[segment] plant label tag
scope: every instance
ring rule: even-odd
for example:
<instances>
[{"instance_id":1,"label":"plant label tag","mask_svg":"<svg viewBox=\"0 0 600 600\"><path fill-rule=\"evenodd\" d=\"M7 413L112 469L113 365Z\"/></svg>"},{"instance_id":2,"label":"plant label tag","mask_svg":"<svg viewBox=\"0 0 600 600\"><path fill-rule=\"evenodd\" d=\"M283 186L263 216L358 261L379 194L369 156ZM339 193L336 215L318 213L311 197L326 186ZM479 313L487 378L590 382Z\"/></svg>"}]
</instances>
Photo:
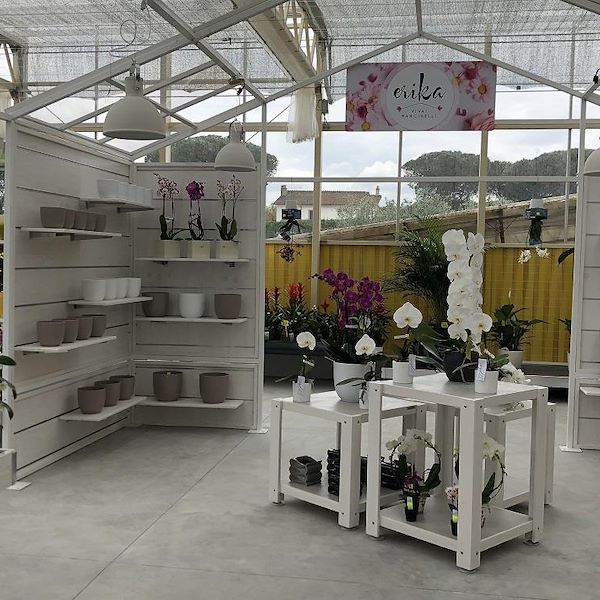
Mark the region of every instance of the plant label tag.
<instances>
[{"instance_id":1,"label":"plant label tag","mask_svg":"<svg viewBox=\"0 0 600 600\"><path fill-rule=\"evenodd\" d=\"M410 354L408 358L409 368L409 376L414 377L416 373L416 357L414 354Z\"/></svg>"},{"instance_id":2,"label":"plant label tag","mask_svg":"<svg viewBox=\"0 0 600 600\"><path fill-rule=\"evenodd\" d=\"M413 497L411 496L407 496L406 501L407 509L410 510L414 510L414 506Z\"/></svg>"},{"instance_id":3,"label":"plant label tag","mask_svg":"<svg viewBox=\"0 0 600 600\"><path fill-rule=\"evenodd\" d=\"M487 359L480 358L478 361L478 365L475 377L476 381L480 382L484 382L487 370L487 366L488 362Z\"/></svg>"},{"instance_id":4,"label":"plant label tag","mask_svg":"<svg viewBox=\"0 0 600 600\"><path fill-rule=\"evenodd\" d=\"M458 510L456 509L452 509L452 512L451 519L453 523L458 523L459 518L458 515Z\"/></svg>"},{"instance_id":5,"label":"plant label tag","mask_svg":"<svg viewBox=\"0 0 600 600\"><path fill-rule=\"evenodd\" d=\"M305 377L303 376L298 376L297 381L298 385L302 387L304 387L303 386L305 382Z\"/></svg>"}]
</instances>

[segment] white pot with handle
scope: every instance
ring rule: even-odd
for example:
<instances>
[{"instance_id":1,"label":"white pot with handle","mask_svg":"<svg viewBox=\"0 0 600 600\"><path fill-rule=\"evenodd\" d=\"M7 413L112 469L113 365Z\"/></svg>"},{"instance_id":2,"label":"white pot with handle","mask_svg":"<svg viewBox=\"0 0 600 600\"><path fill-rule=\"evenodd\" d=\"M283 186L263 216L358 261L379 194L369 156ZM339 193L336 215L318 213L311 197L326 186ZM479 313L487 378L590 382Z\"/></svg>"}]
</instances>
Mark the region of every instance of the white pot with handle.
<instances>
[{"instance_id":1,"label":"white pot with handle","mask_svg":"<svg viewBox=\"0 0 600 600\"><path fill-rule=\"evenodd\" d=\"M355 378L362 379L369 369L369 364L342 363L334 361L333 366L333 376L335 391L342 401L355 403L359 402L361 388L360 381L357 381L341 385L338 383L346 380Z\"/></svg>"}]
</instances>

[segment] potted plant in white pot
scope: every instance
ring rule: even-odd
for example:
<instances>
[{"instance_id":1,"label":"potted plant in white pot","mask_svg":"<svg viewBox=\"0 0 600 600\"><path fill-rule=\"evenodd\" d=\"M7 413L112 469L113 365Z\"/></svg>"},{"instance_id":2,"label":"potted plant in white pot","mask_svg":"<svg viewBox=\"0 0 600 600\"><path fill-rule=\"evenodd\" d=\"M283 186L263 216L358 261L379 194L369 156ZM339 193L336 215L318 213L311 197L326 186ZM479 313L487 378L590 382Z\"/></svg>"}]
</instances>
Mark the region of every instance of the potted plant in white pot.
<instances>
[{"instance_id":1,"label":"potted plant in white pot","mask_svg":"<svg viewBox=\"0 0 600 600\"><path fill-rule=\"evenodd\" d=\"M390 319L384 305L380 284L365 277L357 281L344 272L336 273L331 269L327 269L316 277L331 287L329 297L334 303L335 311L320 310L314 314L318 337L324 346L326 357L333 362L333 374L335 390L342 401L358 403L361 393L361 388L359 384L372 369L371 364L376 356L378 361L385 358L381 353L386 334L386 329Z\"/></svg>"},{"instance_id":2,"label":"potted plant in white pot","mask_svg":"<svg viewBox=\"0 0 600 600\"><path fill-rule=\"evenodd\" d=\"M394 336L395 340L402 340L402 343L396 347L396 354L395 358L392 362L392 378L394 383L403 384L410 384L413 380L415 365L415 351L418 347L418 338L416 332L422 323L423 319L422 313L415 307L410 302L406 302L394 312L393 318L398 328L402 330L408 328L406 333Z\"/></svg>"},{"instance_id":3,"label":"potted plant in white pot","mask_svg":"<svg viewBox=\"0 0 600 600\"><path fill-rule=\"evenodd\" d=\"M181 256L187 258L210 258L210 249L211 245L210 241L204 239L205 232L202 224L201 207L200 202L205 195L204 186L202 182L197 182L194 180L187 184L186 189L189 199L188 230L191 238L181 241Z\"/></svg>"},{"instance_id":4,"label":"potted plant in white pot","mask_svg":"<svg viewBox=\"0 0 600 600\"><path fill-rule=\"evenodd\" d=\"M545 323L545 321L538 319L534 319L528 320L519 318L518 314L525 310L524 308L516 309L514 304L510 303L502 306L494 312L495 321L493 322L491 330L491 336L498 345L502 353L508 354L509 361L518 369L522 367L523 353L523 346L527 343L527 339L533 326L540 323Z\"/></svg>"},{"instance_id":5,"label":"potted plant in white pot","mask_svg":"<svg viewBox=\"0 0 600 600\"><path fill-rule=\"evenodd\" d=\"M162 200L162 209L159 217L160 231L160 238L156 243L156 255L160 258L180 258L180 245L177 237L183 230L175 228L175 195L179 193L177 185L174 181L162 176L155 174L158 179L158 192ZM167 207L170 202L170 213L167 215Z\"/></svg>"},{"instance_id":6,"label":"potted plant in white pot","mask_svg":"<svg viewBox=\"0 0 600 600\"><path fill-rule=\"evenodd\" d=\"M217 180L217 194L222 203L222 210L221 223L215 223L221 239L216 241L215 248L215 257L221 259L235 259L239 258L239 243L235 238L238 232L238 227L235 214L237 202L244 188L243 187L240 180L233 174L231 180L226 186L221 180ZM230 207L230 217L228 217L228 207Z\"/></svg>"},{"instance_id":7,"label":"potted plant in white pot","mask_svg":"<svg viewBox=\"0 0 600 600\"><path fill-rule=\"evenodd\" d=\"M301 371L296 380L292 382L293 402L302 403L310 402L314 380L307 378L315 365L314 361L306 353L302 355L302 362ZM307 349L312 352L316 346L316 338L310 331L305 331L298 334L296 338L297 345L302 349ZM277 382L288 380L295 376L291 375L277 380Z\"/></svg>"},{"instance_id":8,"label":"potted plant in white pot","mask_svg":"<svg viewBox=\"0 0 600 600\"><path fill-rule=\"evenodd\" d=\"M1 448L2 436L2 421L5 412L11 420L13 417L13 411L10 405L2 397L0 400L0 490L4 489L15 482L16 464L16 454L14 450ZM15 387L12 383L1 376L1 368L5 366L15 366L15 361L11 358L4 355L0 355L0 387L2 394L11 393L13 400L18 396Z\"/></svg>"}]
</instances>

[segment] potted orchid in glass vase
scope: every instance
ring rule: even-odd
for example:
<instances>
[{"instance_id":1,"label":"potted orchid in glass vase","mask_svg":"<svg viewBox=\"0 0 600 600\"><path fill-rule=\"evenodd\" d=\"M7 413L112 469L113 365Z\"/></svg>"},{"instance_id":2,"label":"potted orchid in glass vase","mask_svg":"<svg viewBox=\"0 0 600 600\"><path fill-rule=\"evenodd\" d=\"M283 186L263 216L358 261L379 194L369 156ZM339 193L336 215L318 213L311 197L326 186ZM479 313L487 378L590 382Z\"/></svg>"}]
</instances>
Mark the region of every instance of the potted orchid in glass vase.
<instances>
[{"instance_id":1,"label":"potted orchid in glass vase","mask_svg":"<svg viewBox=\"0 0 600 600\"><path fill-rule=\"evenodd\" d=\"M175 197L179 192L176 182L156 173L155 174L158 180L158 193L162 200L162 209L159 217L160 233L160 238L156 243L156 253L159 258L180 258L180 244L177 238L184 230L175 228Z\"/></svg>"},{"instance_id":2,"label":"potted orchid in glass vase","mask_svg":"<svg viewBox=\"0 0 600 600\"><path fill-rule=\"evenodd\" d=\"M236 207L240 196L244 189L239 178L238 179L234 174L228 184L224 184L221 180L217 180L217 194L222 204L222 214L220 223L215 223L221 239L216 241L215 248L215 256L219 259L235 259L239 258L239 243L235 238L238 233L238 225L236 219Z\"/></svg>"},{"instance_id":3,"label":"potted orchid in glass vase","mask_svg":"<svg viewBox=\"0 0 600 600\"><path fill-rule=\"evenodd\" d=\"M188 194L189 198L188 230L190 237L181 242L182 248L181 256L185 258L198 258L209 259L210 255L211 241L204 240L205 232L203 227L200 202L205 195L204 184L194 180L187 184L185 189Z\"/></svg>"},{"instance_id":4,"label":"potted orchid in glass vase","mask_svg":"<svg viewBox=\"0 0 600 600\"><path fill-rule=\"evenodd\" d=\"M364 394L366 383L380 373L380 365L386 357L381 353L389 320L383 301L380 284L365 277L357 281L344 272L335 273L331 268L315 276L330 287L329 297L335 310L331 312L320 311L314 316L320 340L324 346L326 357L333 362L333 374L335 390L342 401L357 403Z\"/></svg>"}]
</instances>

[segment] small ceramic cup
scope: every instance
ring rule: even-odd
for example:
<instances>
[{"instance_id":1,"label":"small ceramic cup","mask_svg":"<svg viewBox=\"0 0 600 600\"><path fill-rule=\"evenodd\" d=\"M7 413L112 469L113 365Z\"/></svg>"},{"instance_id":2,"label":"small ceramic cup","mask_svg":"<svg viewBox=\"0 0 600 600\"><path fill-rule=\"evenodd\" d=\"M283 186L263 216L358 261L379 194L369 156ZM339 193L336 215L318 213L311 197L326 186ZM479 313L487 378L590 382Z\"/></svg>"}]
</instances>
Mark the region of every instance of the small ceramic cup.
<instances>
[{"instance_id":1,"label":"small ceramic cup","mask_svg":"<svg viewBox=\"0 0 600 600\"><path fill-rule=\"evenodd\" d=\"M116 278L117 292L117 298L122 299L127 297L128 287L128 278Z\"/></svg>"},{"instance_id":2,"label":"small ceramic cup","mask_svg":"<svg viewBox=\"0 0 600 600\"><path fill-rule=\"evenodd\" d=\"M106 280L106 291L105 300L113 300L117 299L118 295L118 291L117 280L116 278L110 278Z\"/></svg>"},{"instance_id":3,"label":"small ceramic cup","mask_svg":"<svg viewBox=\"0 0 600 600\"><path fill-rule=\"evenodd\" d=\"M135 277L131 277L127 278L127 282L128 280L127 289L127 298L136 298L140 297L141 293L141 287L142 279Z\"/></svg>"},{"instance_id":4,"label":"small ceramic cup","mask_svg":"<svg viewBox=\"0 0 600 600\"><path fill-rule=\"evenodd\" d=\"M107 280L103 279L84 279L82 282L82 296L83 300L94 302L98 302L106 299L107 287Z\"/></svg>"},{"instance_id":5,"label":"small ceramic cup","mask_svg":"<svg viewBox=\"0 0 600 600\"><path fill-rule=\"evenodd\" d=\"M78 317L79 325L78 329L77 340L86 340L90 338L92 332L93 324L93 318L86 316Z\"/></svg>"},{"instance_id":6,"label":"small ceramic cup","mask_svg":"<svg viewBox=\"0 0 600 600\"><path fill-rule=\"evenodd\" d=\"M46 347L53 347L60 346L63 342L65 334L65 320L55 320L53 321L39 321L37 324L37 330L39 345Z\"/></svg>"}]
</instances>

